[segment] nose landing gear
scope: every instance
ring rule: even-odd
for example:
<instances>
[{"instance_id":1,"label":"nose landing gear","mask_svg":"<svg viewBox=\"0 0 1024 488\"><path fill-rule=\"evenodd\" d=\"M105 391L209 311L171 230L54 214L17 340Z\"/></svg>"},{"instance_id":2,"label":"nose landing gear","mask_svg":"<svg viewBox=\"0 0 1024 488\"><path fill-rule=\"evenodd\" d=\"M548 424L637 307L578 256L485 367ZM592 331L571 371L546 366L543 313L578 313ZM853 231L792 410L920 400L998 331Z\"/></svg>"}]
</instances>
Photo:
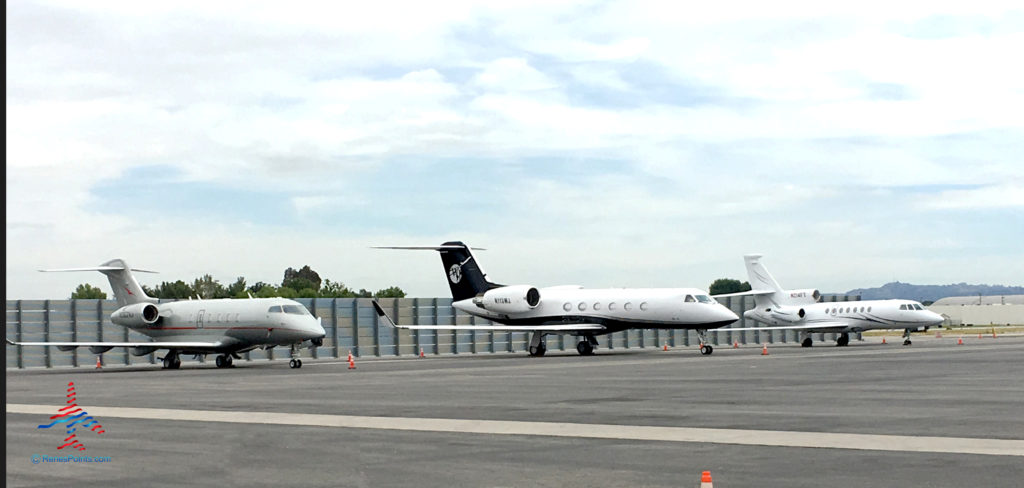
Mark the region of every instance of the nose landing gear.
<instances>
[{"instance_id":1,"label":"nose landing gear","mask_svg":"<svg viewBox=\"0 0 1024 488\"><path fill-rule=\"evenodd\" d=\"M709 355L713 353L713 347L708 343L707 334L707 330L703 329L697 329L696 332L699 338L700 342L700 353L703 355Z\"/></svg>"},{"instance_id":2,"label":"nose landing gear","mask_svg":"<svg viewBox=\"0 0 1024 488\"><path fill-rule=\"evenodd\" d=\"M299 347L298 345L293 344L290 349L291 358L289 362L289 367L293 369L297 369L302 367L302 362L300 358Z\"/></svg>"}]
</instances>

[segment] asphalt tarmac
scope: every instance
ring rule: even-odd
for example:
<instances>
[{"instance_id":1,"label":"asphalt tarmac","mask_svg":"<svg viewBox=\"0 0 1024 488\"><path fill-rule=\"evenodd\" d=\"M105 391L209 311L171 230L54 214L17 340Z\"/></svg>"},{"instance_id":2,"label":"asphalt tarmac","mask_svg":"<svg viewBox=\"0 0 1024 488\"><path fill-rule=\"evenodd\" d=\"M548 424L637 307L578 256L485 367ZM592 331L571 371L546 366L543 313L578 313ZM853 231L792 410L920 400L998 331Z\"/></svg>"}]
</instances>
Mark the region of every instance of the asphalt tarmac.
<instances>
[{"instance_id":1,"label":"asphalt tarmac","mask_svg":"<svg viewBox=\"0 0 1024 488\"><path fill-rule=\"evenodd\" d=\"M285 361L237 363L229 370L185 360L181 370L162 370L155 366L6 371L6 486L553 486L698 486L701 472L710 470L716 487L836 486L1020 487L1024 480L1024 337L965 337L963 346L949 335L941 339L915 337L914 346L904 347L892 336L885 346L874 339L841 348L819 342L810 350L793 345L768 345L768 356L759 347L717 348L711 357L700 356L694 348L599 351L593 358L567 353L532 359L521 353L486 355L357 359L355 371L337 360L305 361L302 369L290 370ZM78 405L102 424L104 434L78 429L85 451L57 450L67 436L64 427L40 429L64 405L69 381L75 384ZM110 458L107 462L53 462L46 459L70 455Z\"/></svg>"}]
</instances>

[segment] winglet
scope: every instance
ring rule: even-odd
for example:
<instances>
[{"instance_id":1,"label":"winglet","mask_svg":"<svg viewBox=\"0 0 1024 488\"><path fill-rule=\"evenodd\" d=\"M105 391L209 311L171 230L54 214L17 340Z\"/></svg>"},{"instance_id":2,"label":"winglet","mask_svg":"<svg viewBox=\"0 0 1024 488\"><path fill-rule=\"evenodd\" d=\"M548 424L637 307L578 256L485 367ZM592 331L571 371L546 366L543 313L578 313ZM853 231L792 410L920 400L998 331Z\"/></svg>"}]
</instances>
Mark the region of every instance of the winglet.
<instances>
[{"instance_id":1,"label":"winglet","mask_svg":"<svg viewBox=\"0 0 1024 488\"><path fill-rule=\"evenodd\" d=\"M5 337L5 341L10 345L18 345L18 344L12 341L8 338Z\"/></svg>"},{"instance_id":2,"label":"winglet","mask_svg":"<svg viewBox=\"0 0 1024 488\"><path fill-rule=\"evenodd\" d=\"M385 312L376 300L372 300L373 306L380 320L386 324L392 327L397 327L396 325Z\"/></svg>"}]
</instances>

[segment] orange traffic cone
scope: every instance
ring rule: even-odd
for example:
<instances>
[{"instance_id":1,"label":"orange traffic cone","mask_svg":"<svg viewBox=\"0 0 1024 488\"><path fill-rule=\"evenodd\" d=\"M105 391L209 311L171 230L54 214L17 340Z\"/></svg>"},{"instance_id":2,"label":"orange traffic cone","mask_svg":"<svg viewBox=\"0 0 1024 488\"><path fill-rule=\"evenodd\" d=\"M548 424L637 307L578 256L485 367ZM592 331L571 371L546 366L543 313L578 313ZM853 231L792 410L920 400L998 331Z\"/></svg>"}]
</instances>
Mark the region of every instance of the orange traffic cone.
<instances>
[{"instance_id":1,"label":"orange traffic cone","mask_svg":"<svg viewBox=\"0 0 1024 488\"><path fill-rule=\"evenodd\" d=\"M768 352L766 342L763 346L763 347L761 355L768 355Z\"/></svg>"},{"instance_id":2,"label":"orange traffic cone","mask_svg":"<svg viewBox=\"0 0 1024 488\"><path fill-rule=\"evenodd\" d=\"M350 354L348 361L348 369L353 370L351 369L356 369L356 367L354 361L354 360Z\"/></svg>"},{"instance_id":3,"label":"orange traffic cone","mask_svg":"<svg viewBox=\"0 0 1024 488\"><path fill-rule=\"evenodd\" d=\"M882 344L887 344L886 339L883 335L883 337L881 343Z\"/></svg>"},{"instance_id":4,"label":"orange traffic cone","mask_svg":"<svg viewBox=\"0 0 1024 488\"><path fill-rule=\"evenodd\" d=\"M942 336L941 331L937 329L935 337L937 338L941 338Z\"/></svg>"},{"instance_id":5,"label":"orange traffic cone","mask_svg":"<svg viewBox=\"0 0 1024 488\"><path fill-rule=\"evenodd\" d=\"M97 356L95 369L101 369L102 367L101 361L101 357L99 356Z\"/></svg>"},{"instance_id":6,"label":"orange traffic cone","mask_svg":"<svg viewBox=\"0 0 1024 488\"><path fill-rule=\"evenodd\" d=\"M664 342L663 351L668 351L668 347L667 342L668 341Z\"/></svg>"},{"instance_id":7,"label":"orange traffic cone","mask_svg":"<svg viewBox=\"0 0 1024 488\"><path fill-rule=\"evenodd\" d=\"M978 339L982 339L982 335L980 332L978 335Z\"/></svg>"},{"instance_id":8,"label":"orange traffic cone","mask_svg":"<svg viewBox=\"0 0 1024 488\"><path fill-rule=\"evenodd\" d=\"M351 350L349 350L347 358L347 361L351 363L353 360L353 358Z\"/></svg>"},{"instance_id":9,"label":"orange traffic cone","mask_svg":"<svg viewBox=\"0 0 1024 488\"><path fill-rule=\"evenodd\" d=\"M963 345L963 342L962 337L958 337L958 341L957 344L959 345Z\"/></svg>"},{"instance_id":10,"label":"orange traffic cone","mask_svg":"<svg viewBox=\"0 0 1024 488\"><path fill-rule=\"evenodd\" d=\"M420 358L424 358L425 356L423 348L421 347L419 355Z\"/></svg>"},{"instance_id":11,"label":"orange traffic cone","mask_svg":"<svg viewBox=\"0 0 1024 488\"><path fill-rule=\"evenodd\" d=\"M704 471L702 472L700 488L713 488L712 479L709 471Z\"/></svg>"},{"instance_id":12,"label":"orange traffic cone","mask_svg":"<svg viewBox=\"0 0 1024 488\"><path fill-rule=\"evenodd\" d=\"M734 348L739 348L738 341L734 341L733 348L736 349Z\"/></svg>"},{"instance_id":13,"label":"orange traffic cone","mask_svg":"<svg viewBox=\"0 0 1024 488\"><path fill-rule=\"evenodd\" d=\"M992 337L995 338L997 337L996 332L993 327L992 332Z\"/></svg>"}]
</instances>

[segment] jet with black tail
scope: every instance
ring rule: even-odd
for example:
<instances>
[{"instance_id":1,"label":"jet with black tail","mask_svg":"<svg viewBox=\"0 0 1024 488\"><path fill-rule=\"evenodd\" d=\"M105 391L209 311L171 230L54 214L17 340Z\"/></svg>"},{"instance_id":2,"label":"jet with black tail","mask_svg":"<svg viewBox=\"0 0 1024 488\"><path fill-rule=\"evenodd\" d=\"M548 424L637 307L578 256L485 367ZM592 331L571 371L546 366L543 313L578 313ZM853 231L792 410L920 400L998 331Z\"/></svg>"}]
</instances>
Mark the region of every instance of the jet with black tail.
<instances>
[{"instance_id":1,"label":"jet with black tail","mask_svg":"<svg viewBox=\"0 0 1024 488\"><path fill-rule=\"evenodd\" d=\"M474 257L470 247L461 242L453 241L437 246L388 246L376 247L382 249L432 250L440 253L446 277L453 296L453 306L460 311L491 321L497 325L396 325L375 301L374 306L382 321L398 328L418 330L456 330L519 331L532 333L528 351L531 356L543 356L547 350L545 336L553 334L566 334L578 337L577 351L582 355L592 355L597 344L597 336L630 329L694 329L701 338L701 353L707 355L713 350L706 337L706 331L727 325L738 320L738 316L709 296L708 292L694 288L618 288L588 289L581 286L557 286L538 288L531 285L501 285L489 281Z\"/></svg>"}]
</instances>

